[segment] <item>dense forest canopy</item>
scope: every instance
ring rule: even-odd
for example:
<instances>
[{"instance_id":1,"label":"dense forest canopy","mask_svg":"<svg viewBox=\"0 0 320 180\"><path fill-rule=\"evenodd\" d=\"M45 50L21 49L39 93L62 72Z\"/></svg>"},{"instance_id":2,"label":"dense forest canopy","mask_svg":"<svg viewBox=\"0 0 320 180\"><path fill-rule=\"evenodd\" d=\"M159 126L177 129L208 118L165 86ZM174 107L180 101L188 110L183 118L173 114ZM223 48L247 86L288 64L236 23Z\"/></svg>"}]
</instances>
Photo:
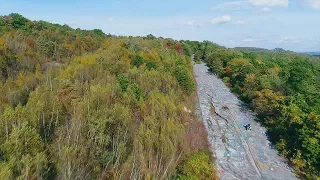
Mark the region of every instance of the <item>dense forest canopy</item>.
<instances>
[{"instance_id":1,"label":"dense forest canopy","mask_svg":"<svg viewBox=\"0 0 320 180\"><path fill-rule=\"evenodd\" d=\"M297 174L308 179L315 179L320 178L320 58L295 53L288 51L265 51L260 49L244 48L229 49L217 45L207 41L190 43L191 48L195 50L195 59L198 61L203 60L207 63L211 70L224 80L225 83L230 86L232 90L256 112L260 120L267 128L269 132L271 140L279 151L282 156L286 157L295 168Z\"/></svg>"},{"instance_id":2,"label":"dense forest canopy","mask_svg":"<svg viewBox=\"0 0 320 180\"><path fill-rule=\"evenodd\" d=\"M203 61L244 101L256 112L262 124L267 127L271 140L283 157L287 158L297 174L306 179L320 179L320 58L278 49L268 50L257 48L239 48L229 49L207 41L181 41L149 35L145 37L120 37L103 33L100 29L88 30L74 29L66 25L53 24L45 21L31 21L18 14L11 14L7 16L0 16L0 179L182 179L215 179L215 172L203 126L189 110L195 107L195 86L192 70L191 55L199 63ZM197 163L197 168L192 167Z\"/></svg>"},{"instance_id":3,"label":"dense forest canopy","mask_svg":"<svg viewBox=\"0 0 320 180\"><path fill-rule=\"evenodd\" d=\"M198 134L191 135L186 132L187 127L204 128L202 124L194 120L194 114L187 109L193 109L195 105L190 99L194 96L195 83L192 74L191 50L185 42L179 42L171 39L157 38L151 35L144 37L118 37L104 34L101 30L89 30L73 29L66 25L53 24L43 21L31 21L18 14L11 14L7 16L0 16L0 172L0 179L167 179L171 178L184 179L197 176L200 172L186 172L191 166L189 162L195 161L203 165L199 169L203 177L213 179L215 175L210 155L207 151L206 135L202 132L197 139L193 139Z\"/></svg>"}]
</instances>

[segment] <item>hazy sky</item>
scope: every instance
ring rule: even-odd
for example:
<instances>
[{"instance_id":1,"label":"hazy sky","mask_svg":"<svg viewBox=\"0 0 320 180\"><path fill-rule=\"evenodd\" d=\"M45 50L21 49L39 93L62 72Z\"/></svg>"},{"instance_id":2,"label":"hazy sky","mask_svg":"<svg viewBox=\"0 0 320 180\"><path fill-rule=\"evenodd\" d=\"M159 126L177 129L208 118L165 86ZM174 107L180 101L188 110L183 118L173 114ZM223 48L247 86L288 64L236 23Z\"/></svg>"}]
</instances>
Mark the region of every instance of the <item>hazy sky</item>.
<instances>
[{"instance_id":1,"label":"hazy sky","mask_svg":"<svg viewBox=\"0 0 320 180\"><path fill-rule=\"evenodd\" d=\"M63 24L67 24L74 28L95 29L93 28L101 29L106 33L121 35L142 35L153 34L156 36L171 37L175 39L204 40L209 40L228 47L243 46L251 46L267 48L271 48L280 47L286 49L297 51L320 51L320 0L203 0L88 0L54 0L50 1L42 0L0 0L0 15L6 15L12 12L20 13L30 19L35 20L45 20L51 22Z\"/></svg>"}]
</instances>

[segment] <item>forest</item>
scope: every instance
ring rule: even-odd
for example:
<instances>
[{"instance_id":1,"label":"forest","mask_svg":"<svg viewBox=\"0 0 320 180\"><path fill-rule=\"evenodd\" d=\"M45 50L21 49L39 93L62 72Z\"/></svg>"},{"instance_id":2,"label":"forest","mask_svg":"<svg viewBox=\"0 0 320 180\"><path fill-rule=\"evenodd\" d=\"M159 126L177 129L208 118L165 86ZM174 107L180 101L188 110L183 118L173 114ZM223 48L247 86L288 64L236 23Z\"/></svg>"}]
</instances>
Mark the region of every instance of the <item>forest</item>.
<instances>
[{"instance_id":1,"label":"forest","mask_svg":"<svg viewBox=\"0 0 320 180\"><path fill-rule=\"evenodd\" d=\"M12 14L0 17L0 179L180 179L216 179L213 159L210 154L204 126L194 112L197 100L191 60L192 54L197 63L206 62L212 72L218 75L231 89L242 100L256 113L260 122L268 129L268 137L280 154L287 159L297 175L305 179L320 179L320 58L292 52L281 49L267 50L259 48L226 48L208 41L181 41L149 35L144 37L118 36L107 34L98 29L90 30L73 29L67 25L54 24L44 21L32 21L18 14Z\"/></svg>"},{"instance_id":2,"label":"forest","mask_svg":"<svg viewBox=\"0 0 320 180\"><path fill-rule=\"evenodd\" d=\"M258 115L259 120L267 129L270 140L282 156L286 158L295 170L295 174L305 179L320 179L320 58L277 49L271 51L267 51L256 48L238 48L232 49L223 47L208 41L201 42L191 41L187 41L191 48L195 53L195 60L199 63L205 60L211 71L218 75L231 89L243 101Z\"/></svg>"},{"instance_id":3,"label":"forest","mask_svg":"<svg viewBox=\"0 0 320 180\"><path fill-rule=\"evenodd\" d=\"M194 79L192 73L192 49L188 43L154 36L138 37L115 36L103 33L100 29L88 30L74 29L66 25L54 24L44 21L33 21L14 13L6 16L0 16L0 175L0 179L174 179L215 179L215 172L203 124L199 121L193 112L196 100ZM307 168L306 163L312 163L315 169L307 169L314 172L318 165L315 158L319 148L316 135L311 135L317 126L303 123L307 120L316 121L318 110L316 104L320 104L314 96L318 87L315 86L316 78L314 74L316 70L301 69L314 79L304 83L314 88L295 83L293 88L302 88L303 92L308 91L308 101L303 100L304 95L293 96L292 101L304 101L311 105L300 110L298 104L293 106L292 110L305 112L304 116L294 114L296 118L293 125L301 130L299 136L308 137L299 154L293 154L301 168ZM283 137L281 148L286 149L293 144ZM290 156L292 152L282 151ZM310 152L304 156L303 152ZM299 77L294 78L300 82Z\"/></svg>"}]
</instances>

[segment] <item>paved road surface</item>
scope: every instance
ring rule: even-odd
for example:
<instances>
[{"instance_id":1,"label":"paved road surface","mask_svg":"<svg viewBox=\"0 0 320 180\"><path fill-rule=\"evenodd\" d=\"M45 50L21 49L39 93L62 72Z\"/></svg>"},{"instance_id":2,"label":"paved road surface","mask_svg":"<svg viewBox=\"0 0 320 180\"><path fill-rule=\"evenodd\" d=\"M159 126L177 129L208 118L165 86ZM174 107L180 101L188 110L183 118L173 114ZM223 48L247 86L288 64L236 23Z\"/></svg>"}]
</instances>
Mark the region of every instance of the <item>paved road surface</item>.
<instances>
[{"instance_id":1,"label":"paved road surface","mask_svg":"<svg viewBox=\"0 0 320 180\"><path fill-rule=\"evenodd\" d=\"M208 137L218 171L220 179L225 180L245 179L252 180L287 180L296 179L291 170L283 159L278 155L276 150L272 148L265 134L266 130L255 121L255 116L252 112L242 105L240 100L234 95L230 91L222 81L213 74L209 72L207 67L204 63L194 65L194 72L197 83L197 88L201 115L208 132ZM253 129L246 131L243 126L250 123Z\"/></svg>"}]
</instances>

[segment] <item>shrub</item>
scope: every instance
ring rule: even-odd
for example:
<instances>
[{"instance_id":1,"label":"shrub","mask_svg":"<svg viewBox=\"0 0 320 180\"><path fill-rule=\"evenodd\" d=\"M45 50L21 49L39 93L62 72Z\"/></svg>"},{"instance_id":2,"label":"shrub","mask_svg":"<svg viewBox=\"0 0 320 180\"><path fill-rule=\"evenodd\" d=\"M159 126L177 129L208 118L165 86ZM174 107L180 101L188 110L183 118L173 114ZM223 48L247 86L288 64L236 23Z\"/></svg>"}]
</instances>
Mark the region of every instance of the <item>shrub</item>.
<instances>
[{"instance_id":1,"label":"shrub","mask_svg":"<svg viewBox=\"0 0 320 180\"><path fill-rule=\"evenodd\" d=\"M216 173L213 166L212 159L209 152L200 151L192 155L186 159L179 165L178 170L178 174L175 179L180 180L208 180L208 179L212 180L216 178Z\"/></svg>"}]
</instances>

